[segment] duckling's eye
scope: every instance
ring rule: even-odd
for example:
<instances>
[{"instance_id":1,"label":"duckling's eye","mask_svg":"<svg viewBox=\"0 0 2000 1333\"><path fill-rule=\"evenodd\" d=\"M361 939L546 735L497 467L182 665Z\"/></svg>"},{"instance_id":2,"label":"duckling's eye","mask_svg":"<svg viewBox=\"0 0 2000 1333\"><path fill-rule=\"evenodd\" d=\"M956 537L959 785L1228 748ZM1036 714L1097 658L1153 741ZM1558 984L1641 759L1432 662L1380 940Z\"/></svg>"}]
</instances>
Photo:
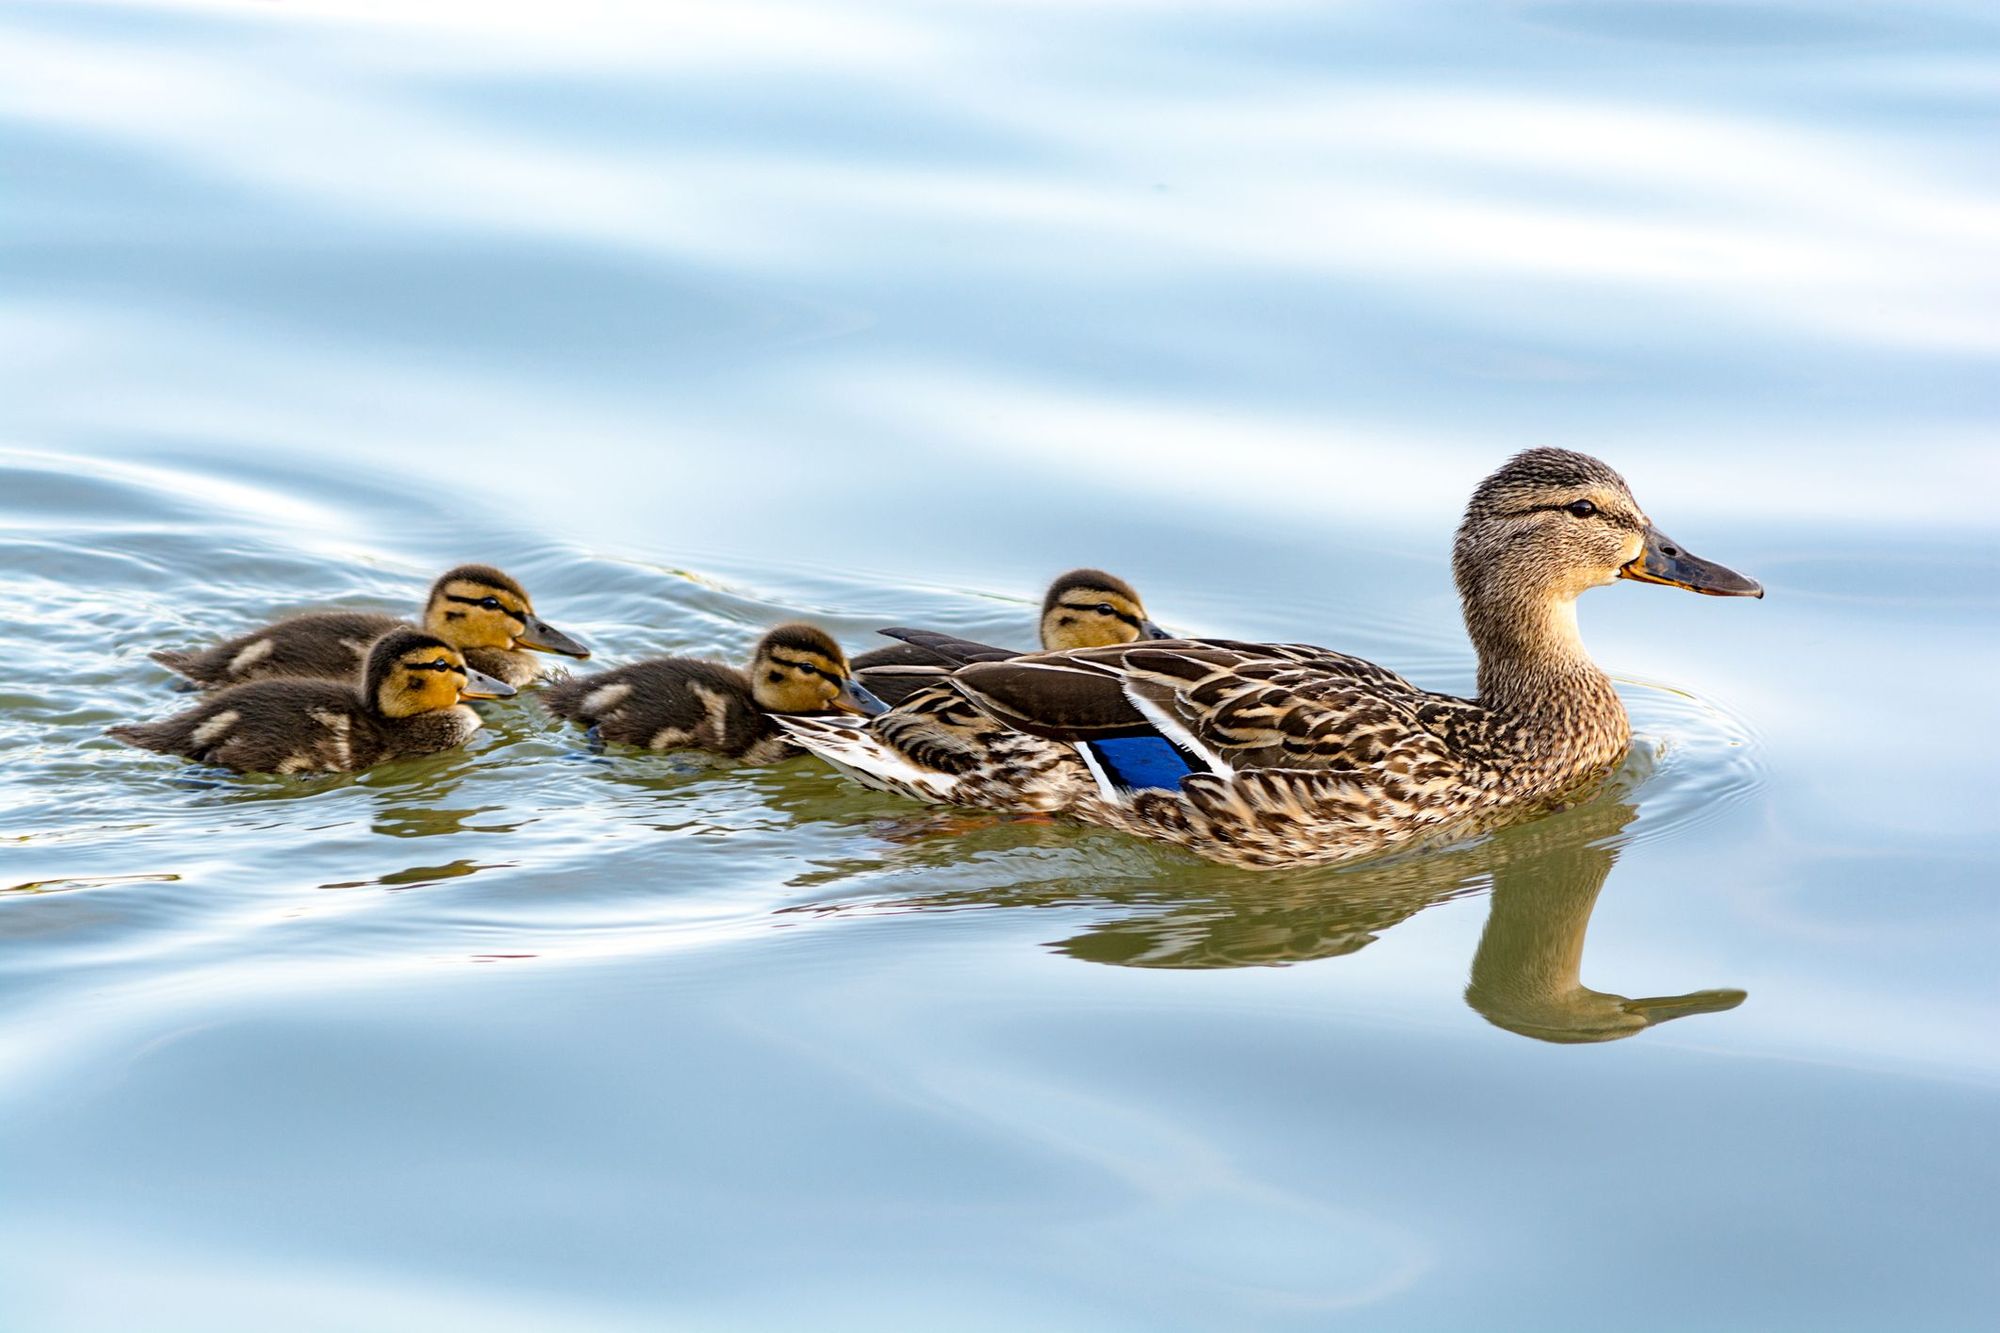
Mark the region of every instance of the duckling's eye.
<instances>
[{"instance_id":1,"label":"duckling's eye","mask_svg":"<svg viewBox=\"0 0 2000 1333\"><path fill-rule=\"evenodd\" d=\"M1110 603L1100 603L1094 608L1097 613L1107 616L1117 615L1115 609Z\"/></svg>"},{"instance_id":2,"label":"duckling's eye","mask_svg":"<svg viewBox=\"0 0 2000 1333\"><path fill-rule=\"evenodd\" d=\"M496 597L488 596L481 599L477 604L484 609L493 610L498 610L502 609L502 605Z\"/></svg>"},{"instance_id":3,"label":"duckling's eye","mask_svg":"<svg viewBox=\"0 0 2000 1333\"><path fill-rule=\"evenodd\" d=\"M1597 507L1593 502L1587 499L1579 499L1566 506L1568 512L1579 518L1588 518L1593 516L1598 512Z\"/></svg>"}]
</instances>

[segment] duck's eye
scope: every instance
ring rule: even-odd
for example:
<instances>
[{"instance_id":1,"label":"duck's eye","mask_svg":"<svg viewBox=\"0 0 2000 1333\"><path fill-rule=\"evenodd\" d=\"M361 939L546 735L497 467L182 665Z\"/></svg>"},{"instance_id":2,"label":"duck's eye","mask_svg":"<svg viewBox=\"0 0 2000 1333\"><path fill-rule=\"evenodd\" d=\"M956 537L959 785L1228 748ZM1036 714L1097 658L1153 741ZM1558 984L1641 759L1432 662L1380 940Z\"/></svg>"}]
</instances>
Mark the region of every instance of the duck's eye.
<instances>
[{"instance_id":1,"label":"duck's eye","mask_svg":"<svg viewBox=\"0 0 2000 1333\"><path fill-rule=\"evenodd\" d=\"M1579 499L1566 506L1568 512L1579 518L1588 518L1594 516L1598 511L1597 506L1591 501L1587 499Z\"/></svg>"},{"instance_id":2,"label":"duck's eye","mask_svg":"<svg viewBox=\"0 0 2000 1333\"><path fill-rule=\"evenodd\" d=\"M1095 611L1099 614L1107 616L1117 615L1115 609L1110 603L1100 603L1095 607Z\"/></svg>"},{"instance_id":3,"label":"duck's eye","mask_svg":"<svg viewBox=\"0 0 2000 1333\"><path fill-rule=\"evenodd\" d=\"M493 610L498 610L502 609L502 605L496 597L488 596L481 599L477 604L484 609Z\"/></svg>"}]
</instances>

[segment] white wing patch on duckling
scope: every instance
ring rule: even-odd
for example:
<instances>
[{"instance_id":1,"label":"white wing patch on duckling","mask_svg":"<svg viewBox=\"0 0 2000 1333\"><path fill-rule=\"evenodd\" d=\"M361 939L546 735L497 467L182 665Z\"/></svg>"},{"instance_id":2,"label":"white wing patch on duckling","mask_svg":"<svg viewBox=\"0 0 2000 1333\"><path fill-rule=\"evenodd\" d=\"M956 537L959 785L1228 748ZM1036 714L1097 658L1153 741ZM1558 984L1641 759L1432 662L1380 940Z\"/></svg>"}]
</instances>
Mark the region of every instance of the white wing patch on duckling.
<instances>
[{"instance_id":1,"label":"white wing patch on duckling","mask_svg":"<svg viewBox=\"0 0 2000 1333\"><path fill-rule=\"evenodd\" d=\"M240 675L267 658L275 651L275 641L269 638L261 638L247 645L231 658L226 671L233 675Z\"/></svg>"},{"instance_id":2,"label":"white wing patch on duckling","mask_svg":"<svg viewBox=\"0 0 2000 1333\"><path fill-rule=\"evenodd\" d=\"M697 683L692 686L692 691L704 706L705 722L695 729L695 734L700 737L706 727L706 743L715 748L723 748L729 740L727 728L729 700L718 692Z\"/></svg>"},{"instance_id":3,"label":"white wing patch on duckling","mask_svg":"<svg viewBox=\"0 0 2000 1333\"><path fill-rule=\"evenodd\" d=\"M224 737L238 720L240 715L238 711L232 709L219 712L195 728L190 737L190 744L200 747L209 747Z\"/></svg>"},{"instance_id":4,"label":"white wing patch on duckling","mask_svg":"<svg viewBox=\"0 0 2000 1333\"><path fill-rule=\"evenodd\" d=\"M351 719L344 713L315 710L310 716L325 730L333 748L334 766L344 770L352 767L353 761L351 746Z\"/></svg>"},{"instance_id":5,"label":"white wing patch on duckling","mask_svg":"<svg viewBox=\"0 0 2000 1333\"><path fill-rule=\"evenodd\" d=\"M587 718L593 718L607 713L625 700L635 688L631 683L609 683L593 691L586 696L578 713Z\"/></svg>"}]
</instances>

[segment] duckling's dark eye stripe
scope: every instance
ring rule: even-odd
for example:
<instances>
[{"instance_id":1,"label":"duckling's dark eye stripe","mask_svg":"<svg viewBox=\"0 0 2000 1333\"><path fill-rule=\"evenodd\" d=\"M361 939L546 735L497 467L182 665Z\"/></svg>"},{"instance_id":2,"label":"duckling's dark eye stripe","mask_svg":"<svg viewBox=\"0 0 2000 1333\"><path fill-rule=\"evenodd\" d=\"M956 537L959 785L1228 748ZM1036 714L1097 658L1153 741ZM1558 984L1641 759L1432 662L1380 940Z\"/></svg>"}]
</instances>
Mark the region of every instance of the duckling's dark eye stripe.
<instances>
[{"instance_id":1,"label":"duckling's dark eye stripe","mask_svg":"<svg viewBox=\"0 0 2000 1333\"><path fill-rule=\"evenodd\" d=\"M444 600L482 608L485 598L471 598L450 594L444 594ZM526 621L525 613L512 611L502 604L496 608L513 620L520 621L525 627Z\"/></svg>"},{"instance_id":2,"label":"duckling's dark eye stripe","mask_svg":"<svg viewBox=\"0 0 2000 1333\"><path fill-rule=\"evenodd\" d=\"M1068 609L1093 613L1098 613L1098 608L1104 604L1099 602L1083 603L1065 601L1057 602L1058 606ZM1119 610L1114 606L1111 612L1112 617L1136 630L1141 627L1141 618Z\"/></svg>"},{"instance_id":3,"label":"duckling's dark eye stripe","mask_svg":"<svg viewBox=\"0 0 2000 1333\"><path fill-rule=\"evenodd\" d=\"M800 671L819 676L834 683L839 683L845 678L840 674L813 663L772 654L770 659L776 663Z\"/></svg>"}]
</instances>

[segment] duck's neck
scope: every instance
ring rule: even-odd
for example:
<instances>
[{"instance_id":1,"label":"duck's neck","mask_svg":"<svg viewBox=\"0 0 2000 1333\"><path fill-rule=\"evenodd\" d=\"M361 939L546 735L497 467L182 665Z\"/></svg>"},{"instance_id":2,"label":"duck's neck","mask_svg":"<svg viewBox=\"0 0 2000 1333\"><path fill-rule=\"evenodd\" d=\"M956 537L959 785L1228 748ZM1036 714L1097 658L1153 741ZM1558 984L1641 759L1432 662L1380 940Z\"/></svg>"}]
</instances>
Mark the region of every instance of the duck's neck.
<instances>
[{"instance_id":1,"label":"duck's neck","mask_svg":"<svg viewBox=\"0 0 2000 1333\"><path fill-rule=\"evenodd\" d=\"M1578 632L1574 597L1538 598L1519 594L1508 598L1467 600L1466 624L1479 656L1479 702L1497 714L1523 725L1539 749L1571 752L1580 759L1605 761L1622 751L1629 738L1629 720L1609 678L1589 657Z\"/></svg>"}]
</instances>

